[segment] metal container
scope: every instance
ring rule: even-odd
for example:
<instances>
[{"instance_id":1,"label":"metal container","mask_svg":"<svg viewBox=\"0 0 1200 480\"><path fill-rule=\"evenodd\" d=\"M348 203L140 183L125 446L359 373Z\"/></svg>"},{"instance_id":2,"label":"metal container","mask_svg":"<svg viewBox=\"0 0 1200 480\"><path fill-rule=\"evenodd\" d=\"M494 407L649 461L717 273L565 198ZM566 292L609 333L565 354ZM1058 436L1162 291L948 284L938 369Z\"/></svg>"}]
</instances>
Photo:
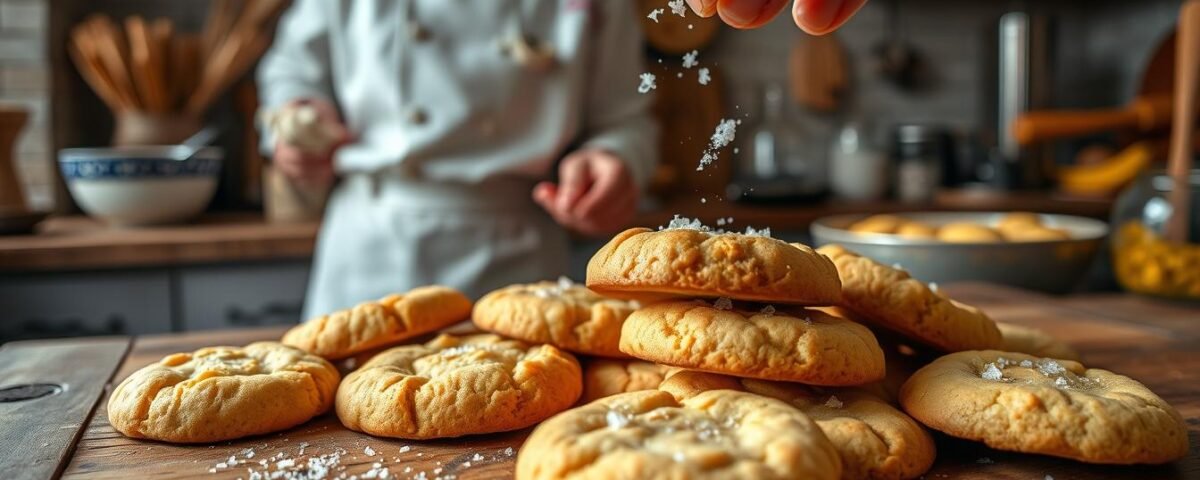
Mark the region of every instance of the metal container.
<instances>
[{"instance_id":1,"label":"metal container","mask_svg":"<svg viewBox=\"0 0 1200 480\"><path fill-rule=\"evenodd\" d=\"M1109 230L1104 222L1088 218L1064 215L1041 215L1042 224L1069 231L1071 240L1000 243L947 243L935 240L915 240L892 235L851 232L847 227L869 215L855 214L820 218L810 227L816 245L835 243L886 265L899 265L914 277L923 281L941 283L964 281L982 281L1053 293L1070 292L1082 279ZM935 226L956 222L967 222L994 225L1006 212L959 213L955 212L920 212L900 215L905 218Z\"/></svg>"}]
</instances>

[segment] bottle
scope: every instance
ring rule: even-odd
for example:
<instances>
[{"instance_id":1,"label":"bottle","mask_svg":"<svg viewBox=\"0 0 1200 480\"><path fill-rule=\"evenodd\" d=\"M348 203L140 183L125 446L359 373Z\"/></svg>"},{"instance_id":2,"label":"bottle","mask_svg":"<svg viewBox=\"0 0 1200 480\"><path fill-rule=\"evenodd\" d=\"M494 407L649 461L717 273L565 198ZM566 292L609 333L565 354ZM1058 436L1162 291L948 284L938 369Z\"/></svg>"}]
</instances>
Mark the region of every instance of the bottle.
<instances>
[{"instance_id":1,"label":"bottle","mask_svg":"<svg viewBox=\"0 0 1200 480\"><path fill-rule=\"evenodd\" d=\"M823 153L819 143L805 136L805 131L795 122L785 118L785 100L784 89L779 84L771 84L764 89L761 122L751 128L747 136L746 151L738 167L736 187L746 196L764 199L776 199L813 197L823 194L826 188L826 171Z\"/></svg>"},{"instance_id":2,"label":"bottle","mask_svg":"<svg viewBox=\"0 0 1200 480\"><path fill-rule=\"evenodd\" d=\"M835 139L831 154L830 175L830 182L834 195L847 200L864 201L881 199L887 194L889 174L886 155L874 145L870 138L870 131L864 124L853 121L844 125Z\"/></svg>"}]
</instances>

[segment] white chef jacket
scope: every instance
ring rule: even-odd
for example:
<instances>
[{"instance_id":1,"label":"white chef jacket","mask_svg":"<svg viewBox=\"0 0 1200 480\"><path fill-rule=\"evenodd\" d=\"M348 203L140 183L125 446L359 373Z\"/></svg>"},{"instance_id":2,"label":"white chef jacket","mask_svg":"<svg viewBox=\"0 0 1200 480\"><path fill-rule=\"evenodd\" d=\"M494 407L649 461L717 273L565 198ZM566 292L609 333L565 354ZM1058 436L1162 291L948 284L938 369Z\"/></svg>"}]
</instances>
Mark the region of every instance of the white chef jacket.
<instances>
[{"instance_id":1,"label":"white chef jacket","mask_svg":"<svg viewBox=\"0 0 1200 480\"><path fill-rule=\"evenodd\" d=\"M297 0L281 21L275 43L260 65L259 84L265 109L299 98L326 98L338 105L345 123L358 139L335 154L335 169L343 178L331 196L318 245L305 311L308 317L425 284L442 282L477 296L509 283L553 278L565 269L566 237L530 197L535 182L551 177L557 160L574 148L602 148L625 160L639 185L646 182L656 161L656 125L649 114L650 96L637 94L638 74L644 70L639 18L630 0ZM544 71L519 63L511 53L511 40L520 36L552 49L556 64Z\"/></svg>"}]
</instances>

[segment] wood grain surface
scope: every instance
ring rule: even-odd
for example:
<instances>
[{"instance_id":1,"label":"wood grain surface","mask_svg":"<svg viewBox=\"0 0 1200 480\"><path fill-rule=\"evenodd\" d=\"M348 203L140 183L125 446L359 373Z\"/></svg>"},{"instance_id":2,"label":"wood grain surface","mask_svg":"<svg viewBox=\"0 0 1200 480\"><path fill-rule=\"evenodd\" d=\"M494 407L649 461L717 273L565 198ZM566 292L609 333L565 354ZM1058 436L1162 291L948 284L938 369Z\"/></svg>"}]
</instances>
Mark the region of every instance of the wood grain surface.
<instances>
[{"instance_id":1,"label":"wood grain surface","mask_svg":"<svg viewBox=\"0 0 1200 480\"><path fill-rule=\"evenodd\" d=\"M1093 295L1077 297L1050 297L1009 288L977 284L961 284L944 287L952 296L982 308L997 320L1041 328L1069 342L1082 353L1085 365L1112 370L1140 380L1179 410L1188 423L1191 449L1186 459L1163 466L1100 466L1043 456L996 451L979 444L938 435L938 460L925 479L999 479L1044 480L1048 474L1056 480L1134 478L1177 479L1200 478L1200 310L1196 306L1162 302L1124 295ZM63 476L74 478L249 478L248 468L262 472L261 460L274 458L267 465L290 458L302 463L307 458L344 450L338 474L361 475L378 462L397 478L430 478L450 475L462 479L511 477L515 459L505 449L517 450L527 431L436 441L405 441L375 438L343 429L332 415L325 415L291 431L214 445L182 446L124 438L109 427L101 404L81 439ZM279 337L282 329L261 329L138 338L113 382L167 354L215 344L239 344ZM216 468L232 456L239 463L231 468ZM367 456L367 446L377 454ZM245 458L252 449L254 457Z\"/></svg>"},{"instance_id":2,"label":"wood grain surface","mask_svg":"<svg viewBox=\"0 0 1200 480\"><path fill-rule=\"evenodd\" d=\"M7 343L0 348L0 390L30 384L53 385L59 393L18 401L0 401L0 477L7 479L42 479L56 476L71 454L109 380L122 361L131 342L126 336L59 341L32 341Z\"/></svg>"}]
</instances>

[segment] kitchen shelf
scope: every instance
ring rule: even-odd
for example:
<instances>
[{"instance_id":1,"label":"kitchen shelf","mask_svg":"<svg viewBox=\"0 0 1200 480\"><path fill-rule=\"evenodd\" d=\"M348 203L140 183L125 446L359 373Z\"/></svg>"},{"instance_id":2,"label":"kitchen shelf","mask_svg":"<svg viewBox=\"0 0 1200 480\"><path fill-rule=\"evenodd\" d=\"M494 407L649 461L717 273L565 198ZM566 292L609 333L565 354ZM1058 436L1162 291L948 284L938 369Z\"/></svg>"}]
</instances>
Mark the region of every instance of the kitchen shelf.
<instances>
[{"instance_id":1,"label":"kitchen shelf","mask_svg":"<svg viewBox=\"0 0 1200 480\"><path fill-rule=\"evenodd\" d=\"M93 219L77 216L51 218L40 225L37 234L0 237L0 272L49 271L70 271L305 259L312 255L319 224L315 222L284 224L266 223L258 213L210 214L191 224L131 229L110 228ZM996 193L966 190L944 191L928 204L908 204L890 200L866 202L827 201L800 205L758 205L713 201L701 204L696 198L666 202L638 215L632 224L642 226L664 225L676 214L701 219L705 224L714 225L717 219L733 217L735 226L769 227L777 231L804 231L815 219L828 215L854 213L898 213L923 210L970 211L1004 211L1017 210L1078 215L1096 218L1106 218L1112 201L1072 198L1046 192Z\"/></svg>"}]
</instances>

